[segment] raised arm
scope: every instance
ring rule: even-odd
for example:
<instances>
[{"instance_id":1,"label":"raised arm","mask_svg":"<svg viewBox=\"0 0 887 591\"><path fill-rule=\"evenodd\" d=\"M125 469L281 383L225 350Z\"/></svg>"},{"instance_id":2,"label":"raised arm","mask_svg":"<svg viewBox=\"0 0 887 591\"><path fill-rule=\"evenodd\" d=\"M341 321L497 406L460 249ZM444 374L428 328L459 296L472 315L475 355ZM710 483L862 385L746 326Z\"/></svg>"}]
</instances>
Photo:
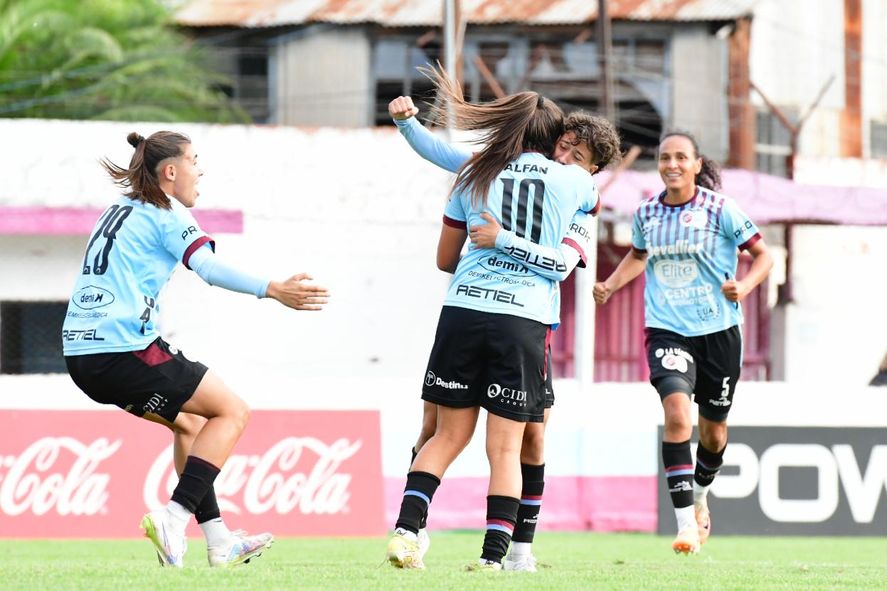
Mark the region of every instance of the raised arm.
<instances>
[{"instance_id":1,"label":"raised arm","mask_svg":"<svg viewBox=\"0 0 887 591\"><path fill-rule=\"evenodd\" d=\"M524 263L534 272L541 276L557 281L563 281L578 265L584 267L586 260L586 251L589 233L586 226L591 222L589 214L579 211L574 215L568 231L560 245L556 247L547 247L518 236L512 231L504 230L493 216L485 212L480 215L488 223L471 227L469 235L473 244L480 248L495 248Z\"/></svg>"},{"instance_id":2,"label":"raised arm","mask_svg":"<svg viewBox=\"0 0 887 591\"><path fill-rule=\"evenodd\" d=\"M472 154L469 150L455 147L441 140L420 124L415 116L418 112L410 97L399 97L389 102L389 113L392 117L399 131L416 153L425 159L439 167L452 172L457 172Z\"/></svg>"}]
</instances>

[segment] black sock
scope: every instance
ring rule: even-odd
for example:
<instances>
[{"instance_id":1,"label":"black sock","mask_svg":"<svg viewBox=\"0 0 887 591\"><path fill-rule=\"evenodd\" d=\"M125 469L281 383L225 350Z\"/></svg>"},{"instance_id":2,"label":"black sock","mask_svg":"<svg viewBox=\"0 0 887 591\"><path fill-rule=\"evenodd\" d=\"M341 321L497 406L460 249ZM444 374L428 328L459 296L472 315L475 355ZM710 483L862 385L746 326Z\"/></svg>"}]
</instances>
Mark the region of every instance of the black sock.
<instances>
[{"instance_id":1,"label":"black sock","mask_svg":"<svg viewBox=\"0 0 887 591\"><path fill-rule=\"evenodd\" d=\"M695 482L701 486L705 487L710 486L718 473L723 463L723 458L726 446L717 453L711 451L704 447L701 441L697 444L696 457L696 463L694 477Z\"/></svg>"},{"instance_id":2,"label":"black sock","mask_svg":"<svg viewBox=\"0 0 887 591\"><path fill-rule=\"evenodd\" d=\"M516 498L494 495L489 495L487 499L487 527L484 539L481 558L495 562L500 564L507 551L515 526L520 500Z\"/></svg>"},{"instance_id":3,"label":"black sock","mask_svg":"<svg viewBox=\"0 0 887 591\"><path fill-rule=\"evenodd\" d=\"M673 505L676 509L691 506L693 502L693 491L692 484L694 469L692 462L692 455L689 440L680 443L662 442L662 456L668 488Z\"/></svg>"},{"instance_id":4,"label":"black sock","mask_svg":"<svg viewBox=\"0 0 887 591\"><path fill-rule=\"evenodd\" d=\"M172 495L171 500L177 502L190 512L195 513L198 505L212 487L214 480L221 470L209 462L195 456L188 456L185 467L180 476L179 481Z\"/></svg>"},{"instance_id":5,"label":"black sock","mask_svg":"<svg viewBox=\"0 0 887 591\"><path fill-rule=\"evenodd\" d=\"M198 504L194 513L197 523L201 524L217 518L221 517L216 496L214 491L214 487L211 486L203 498Z\"/></svg>"},{"instance_id":6,"label":"black sock","mask_svg":"<svg viewBox=\"0 0 887 591\"><path fill-rule=\"evenodd\" d=\"M414 533L418 533L423 516L427 516L428 507L441 480L432 474L424 472L410 472L407 476L407 481L398 519L395 527L405 529Z\"/></svg>"},{"instance_id":7,"label":"black sock","mask_svg":"<svg viewBox=\"0 0 887 591\"><path fill-rule=\"evenodd\" d=\"M520 502L514 532L511 539L515 542L533 543L539 513L541 508L544 485L544 465L533 465L521 463L521 470L523 482Z\"/></svg>"},{"instance_id":8,"label":"black sock","mask_svg":"<svg viewBox=\"0 0 887 591\"><path fill-rule=\"evenodd\" d=\"M419 525L419 529L424 529L427 525L427 507L425 512L420 519ZM410 465L411 468L418 454L418 452L414 446L411 450L412 455Z\"/></svg>"}]
</instances>

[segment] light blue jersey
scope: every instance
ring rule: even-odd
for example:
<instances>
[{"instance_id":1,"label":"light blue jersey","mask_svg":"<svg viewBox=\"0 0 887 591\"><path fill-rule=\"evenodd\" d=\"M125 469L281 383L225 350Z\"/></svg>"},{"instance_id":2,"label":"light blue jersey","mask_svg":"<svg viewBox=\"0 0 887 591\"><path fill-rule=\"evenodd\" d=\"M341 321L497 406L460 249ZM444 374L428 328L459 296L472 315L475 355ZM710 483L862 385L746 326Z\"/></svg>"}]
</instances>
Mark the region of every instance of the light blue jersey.
<instances>
[{"instance_id":1,"label":"light blue jersey","mask_svg":"<svg viewBox=\"0 0 887 591\"><path fill-rule=\"evenodd\" d=\"M761 238L758 228L730 198L698 186L696 195L687 203L677 206L664 204L664 193L641 202L634 215L632 233L632 247L648 254L645 272L645 323L647 327L666 329L685 336L697 336L721 331L742 323L743 317L739 304L728 301L719 289L725 280L735 278L738 260L737 251L747 249Z\"/></svg>"},{"instance_id":2,"label":"light blue jersey","mask_svg":"<svg viewBox=\"0 0 887 591\"><path fill-rule=\"evenodd\" d=\"M159 336L156 325L159 310L158 297L177 263L181 261L187 266L190 256L204 244L213 245L212 239L201 230L189 210L173 198L170 210L122 197L102 214L92 232L68 308L62 331L64 355L73 355L142 350Z\"/></svg>"},{"instance_id":3,"label":"light blue jersey","mask_svg":"<svg viewBox=\"0 0 887 591\"><path fill-rule=\"evenodd\" d=\"M593 211L598 208L599 198L596 186L591 176L578 166L566 166L552 161L538 153L528 151L509 164L492 184L488 193L486 207L472 204L471 195L465 190L454 193L445 210L444 223L461 228L485 223L480 214L486 210L506 229L541 246L554 247L561 243L577 210ZM514 315L551 325L559 323L559 290L557 282L539 275L524 263L500 251L469 246L468 251L459 262L443 305L463 307L484 312Z\"/></svg>"}]
</instances>

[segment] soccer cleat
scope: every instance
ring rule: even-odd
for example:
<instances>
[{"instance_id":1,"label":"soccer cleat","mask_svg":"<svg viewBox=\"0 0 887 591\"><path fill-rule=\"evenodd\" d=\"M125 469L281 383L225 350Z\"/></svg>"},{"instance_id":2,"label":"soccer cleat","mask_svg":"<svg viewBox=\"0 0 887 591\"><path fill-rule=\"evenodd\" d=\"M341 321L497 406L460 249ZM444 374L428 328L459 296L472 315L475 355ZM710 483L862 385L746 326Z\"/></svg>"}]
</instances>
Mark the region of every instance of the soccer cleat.
<instances>
[{"instance_id":1,"label":"soccer cleat","mask_svg":"<svg viewBox=\"0 0 887 591\"><path fill-rule=\"evenodd\" d=\"M160 565L167 565L179 568L183 567L183 557L187 549L186 538L184 532L179 532L169 525L166 510L148 512L141 520L140 526L144 531L145 535L154 545Z\"/></svg>"},{"instance_id":2,"label":"soccer cleat","mask_svg":"<svg viewBox=\"0 0 887 591\"><path fill-rule=\"evenodd\" d=\"M476 572L477 571L501 571L503 567L501 563L481 558L476 563L472 563L466 566L466 571Z\"/></svg>"},{"instance_id":3,"label":"soccer cleat","mask_svg":"<svg viewBox=\"0 0 887 591\"><path fill-rule=\"evenodd\" d=\"M407 535L411 532L398 528L395 533L389 541L387 548L387 558L390 564L398 568L409 569L424 569L425 567L420 554L419 541L412 536Z\"/></svg>"},{"instance_id":4,"label":"soccer cleat","mask_svg":"<svg viewBox=\"0 0 887 591\"><path fill-rule=\"evenodd\" d=\"M227 543L219 546L213 546L207 548L209 566L223 568L247 563L252 559L261 556L262 552L271 546L274 540L273 535L269 533L265 533L249 536L244 532L240 530L233 532Z\"/></svg>"},{"instance_id":5,"label":"soccer cleat","mask_svg":"<svg viewBox=\"0 0 887 591\"><path fill-rule=\"evenodd\" d=\"M701 500L694 504L695 515L698 526L699 539L700 545L705 544L711 533L711 517L706 498L699 499Z\"/></svg>"},{"instance_id":6,"label":"soccer cleat","mask_svg":"<svg viewBox=\"0 0 887 591\"><path fill-rule=\"evenodd\" d=\"M525 555L514 556L510 555L506 556L502 564L503 570L507 571L522 572L537 572L537 563L534 554L527 554Z\"/></svg>"},{"instance_id":7,"label":"soccer cleat","mask_svg":"<svg viewBox=\"0 0 887 591\"><path fill-rule=\"evenodd\" d=\"M426 529L422 527L419 531L417 535L418 546L419 556L420 560L424 560L424 556L425 556L430 547L430 537Z\"/></svg>"},{"instance_id":8,"label":"soccer cleat","mask_svg":"<svg viewBox=\"0 0 887 591\"><path fill-rule=\"evenodd\" d=\"M672 548L675 553L682 553L686 555L699 553L700 541L698 528L692 526L679 531L672 544Z\"/></svg>"}]
</instances>

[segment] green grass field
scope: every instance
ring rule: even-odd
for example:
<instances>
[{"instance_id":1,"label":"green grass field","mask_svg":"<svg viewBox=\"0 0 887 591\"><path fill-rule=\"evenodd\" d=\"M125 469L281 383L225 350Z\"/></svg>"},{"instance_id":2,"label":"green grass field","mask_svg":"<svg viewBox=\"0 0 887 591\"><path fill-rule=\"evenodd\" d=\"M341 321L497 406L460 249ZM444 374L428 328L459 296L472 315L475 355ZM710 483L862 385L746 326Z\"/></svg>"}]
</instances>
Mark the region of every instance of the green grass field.
<instances>
[{"instance_id":1,"label":"green grass field","mask_svg":"<svg viewBox=\"0 0 887 591\"><path fill-rule=\"evenodd\" d=\"M0 540L0 589L36 591L62 589L155 591L213 589L227 590L320 589L356 590L371 589L473 590L478 589L563 589L690 590L694 591L774 589L795 590L822 589L887 589L887 538L855 538L713 537L698 556L675 556L670 549L670 539L644 534L540 533L534 546L538 560L551 565L537 573L466 573L463 567L478 556L482 537L479 532L433 533L426 571L400 571L382 562L387 538L330 539L291 538L278 540L270 550L250 564L224 571L208 568L203 540L192 540L184 569L159 568L148 540L114 541L32 541Z\"/></svg>"}]
</instances>

